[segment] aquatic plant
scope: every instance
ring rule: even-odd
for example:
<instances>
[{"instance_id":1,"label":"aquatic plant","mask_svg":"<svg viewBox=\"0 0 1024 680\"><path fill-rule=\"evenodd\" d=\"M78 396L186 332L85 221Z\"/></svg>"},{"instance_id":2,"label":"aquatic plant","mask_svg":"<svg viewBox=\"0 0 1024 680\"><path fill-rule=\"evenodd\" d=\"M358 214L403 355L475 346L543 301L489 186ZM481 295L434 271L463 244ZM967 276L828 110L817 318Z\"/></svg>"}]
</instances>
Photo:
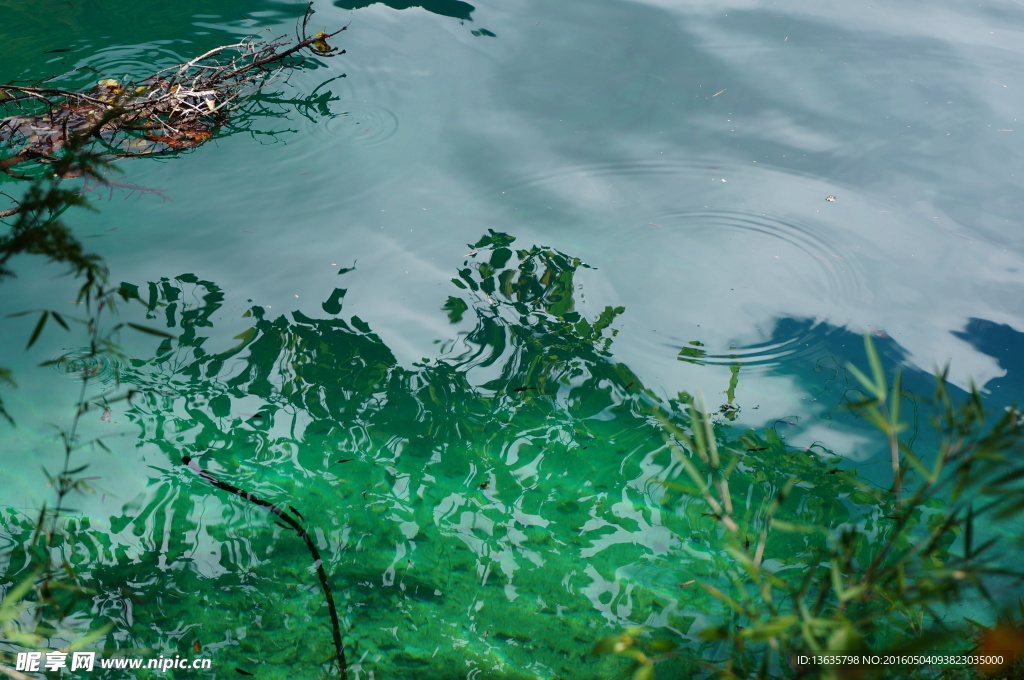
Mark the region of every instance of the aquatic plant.
<instances>
[{"instance_id":1,"label":"aquatic plant","mask_svg":"<svg viewBox=\"0 0 1024 680\"><path fill-rule=\"evenodd\" d=\"M793 510L804 503L800 491L813 483L804 472L786 475L784 461L795 453L777 437L764 438L753 432L731 437L697 401L686 398L691 424L685 428L663 415L657 415L689 480L666 484L679 493L702 499L717 524L716 538L727 550L728 589L707 582L697 583L725 606L724 620L697 633L706 643L695 647L691 641L664 639L651 642L643 629L631 629L599 641L593 652L632 658L634 680L654 679L657 663L669 658L689 658L703 673L723 678L819 677L823 678L908 677L972 677L976 673L1006 673L1024 653L1024 628L1006 605L1017 605L1024 621L1024 603L1002 601L989 592L990 584L999 577L1003 592L1015 593L1024 582L1024 571L1002 565L999 549L1007 547L987 525L1019 517L1024 506L1020 483L1024 470L1020 456L1024 435L1024 419L1012 408L994 418L987 416L976 388L958 406L950 395L946 372L937 374L932 416L936 448L926 453L909 445L902 435L908 428L900 408L906 397L898 369L889 385L870 335L864 339L871 372L849 368L862 385L848 407L882 432L891 461L891 487L878 489L839 467L830 470L836 502L858 509L850 521L837 526L806 516L794 522ZM920 662L816 663L813 655L860 655L909 659L929 649L978 655L975 664L925 664ZM998 624L986 626L953 614L955 607L979 600L1001 613ZM775 467L762 484L750 484L750 470L762 469L752 452L770 451Z\"/></svg>"}]
</instances>

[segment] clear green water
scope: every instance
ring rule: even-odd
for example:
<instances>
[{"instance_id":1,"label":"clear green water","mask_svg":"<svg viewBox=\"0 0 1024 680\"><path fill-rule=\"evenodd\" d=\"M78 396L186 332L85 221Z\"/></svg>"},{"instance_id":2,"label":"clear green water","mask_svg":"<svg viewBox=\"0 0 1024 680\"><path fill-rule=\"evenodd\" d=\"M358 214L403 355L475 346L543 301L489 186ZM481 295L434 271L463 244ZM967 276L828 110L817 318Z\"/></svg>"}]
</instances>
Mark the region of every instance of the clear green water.
<instances>
[{"instance_id":1,"label":"clear green water","mask_svg":"<svg viewBox=\"0 0 1024 680\"><path fill-rule=\"evenodd\" d=\"M659 414L686 422L672 398L682 391L741 406L725 422L807 448L818 441L879 484L888 479L884 453L861 425L840 413L864 331L877 333L888 362L908 367L910 389L928 392L922 371L952 359L955 381L974 376L1000 407L1020 394L1021 250L1015 178L1022 157L1015 140L1021 15L1015 7L933 7L924 15L896 5L823 10L814 5L601 2L318 6L317 20L328 26L349 23L345 56L296 73L265 96L285 102L330 93L304 117L292 105L180 157L123 163L124 179L167 195L97 197L98 214L68 214L86 243L107 258L114 278L137 287L141 303L124 307L122 318L168 330L175 341L122 334L129 361L102 366L90 386L117 376L138 395L87 419L82 437L102 436L113 453L85 452L94 491L73 503L84 522L70 560L93 583L116 590L92 610L120 624L107 647L192 655L196 639L221 676L240 668L268 678L315 674L333 655L323 596L301 540L274 524L267 512L211 487L180 461L187 454L220 478L301 513L324 556L346 628L346 647L355 678L588 678L614 675L624 664L586 655L594 640L633 624L692 637L722 611L691 580L714 583L728 567L705 507L664 489L682 473L666 446ZM289 32L302 3L84 3L0 3L5 82L90 65L109 75L142 75L254 31ZM19 426L4 429L3 555L19 544L48 494L41 470L61 464L51 423L66 425L74 411L82 339L50 329L30 352L21 351L33 319L5 319L3 354L20 385L3 396ZM777 458L768 450L752 456L751 497L768 496L792 473L808 480L794 506L807 517L837 526L851 516L828 457ZM69 309L74 285L56 268L25 260L0 303L4 313L39 307ZM4 583L18 581L23 565L9 558ZM800 546L780 543L778 555L800 555Z\"/></svg>"},{"instance_id":2,"label":"clear green water","mask_svg":"<svg viewBox=\"0 0 1024 680\"><path fill-rule=\"evenodd\" d=\"M176 333L175 341L155 341L151 356L120 366L121 379L139 391L129 408L113 407L109 423L93 410L90 424L139 434L130 451L149 479L117 512L75 528L72 565L104 584L125 582L129 594L106 603L105 614L128 627L127 646L187 652L197 638L217 663L284 677L331 657L326 614L309 555L294 534L273 523L269 512L214 488L181 462L183 455L219 478L297 514L320 545L343 613L355 677L589 677L615 673L622 665L586 656L595 639L634 624L687 637L723 614L715 600L690 582L719 583L731 561L719 545L719 525L701 502L664 487L682 474L659 417L687 421L676 404L659 402L628 367L612 359L614 322L625 310L609 308L589 319L575 311L579 261L544 247L513 251L510 236L486 235L451 282L450 319L468 327L462 338L406 368L365 320L343 314L344 287L329 295L319 314L274 314L257 305L240 316L246 330L219 347L211 323L228 305L222 289L187 275L134 289L159 325ZM839 459L753 446L735 493L754 513L794 473L804 480L792 498L797 518L840 524L854 516L846 496L853 488L827 477ZM113 470L92 481L103 506L122 478ZM806 550L803 540L781 540L772 546L785 560ZM9 528L31 533L32 516L11 514ZM115 369L86 367L97 383ZM71 360L54 371L83 370Z\"/></svg>"}]
</instances>

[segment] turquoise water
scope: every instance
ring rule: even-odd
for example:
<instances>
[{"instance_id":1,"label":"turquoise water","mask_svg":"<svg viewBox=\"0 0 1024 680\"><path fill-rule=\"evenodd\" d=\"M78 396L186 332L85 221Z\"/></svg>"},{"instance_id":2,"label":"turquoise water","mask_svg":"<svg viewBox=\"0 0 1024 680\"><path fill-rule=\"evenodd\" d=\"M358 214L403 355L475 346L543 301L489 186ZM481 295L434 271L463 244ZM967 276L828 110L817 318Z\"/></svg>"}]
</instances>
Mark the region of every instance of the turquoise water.
<instances>
[{"instance_id":1,"label":"turquoise water","mask_svg":"<svg viewBox=\"0 0 1024 680\"><path fill-rule=\"evenodd\" d=\"M674 397L699 393L734 431L776 432L798 449L819 443L871 481L886 483L889 466L882 442L839 408L853 385L846 362L863 362L860 335L872 332L888 362L906 367L909 388L927 394L926 371L948 362L960 388L974 378L997 409L1020 398L1022 244L1018 228L1020 10L1012 5L820 8L817 4L601 2L318 5L314 28L350 25L338 44L349 51L271 85L261 100L278 114L245 116L213 142L174 158L127 160L122 179L163 194L95 196L98 213L68 213L67 220L139 299L122 307L120 318L169 331L172 342L124 331L125 359L82 364L84 336L52 327L25 353L34 318L4 319L3 355L19 386L3 395L18 427L5 429L4 548L13 548L49 497L40 468L58 469L62 459L51 424L69 424L84 369L95 393L119 379L136 397L87 412L81 439L100 435L112 452L83 451L93 492L74 499L75 514L86 518L72 562L96 583L120 587L92 611L119 623L107 647L193 655L196 641L219 673L282 677L326 668L333 653L322 594L303 543L260 509L210 486L180 461L185 454L223 480L298 511L322 551L346 628L346 649L355 677L592 678L621 673L623 662L586 655L595 640L634 624L692 639L722 611L692 580L716 582L728 564L704 505L665 490L681 474L658 418L687 419ZM289 34L303 3L51 4L0 3L4 61L0 80L36 79L77 66L137 77L259 30ZM74 283L55 267L24 259L0 304L3 314L44 307L73 312ZM798 470L814 479L797 508L837 525L849 518L825 455ZM767 452L753 463L767 472L745 483L769 497L793 469Z\"/></svg>"}]
</instances>

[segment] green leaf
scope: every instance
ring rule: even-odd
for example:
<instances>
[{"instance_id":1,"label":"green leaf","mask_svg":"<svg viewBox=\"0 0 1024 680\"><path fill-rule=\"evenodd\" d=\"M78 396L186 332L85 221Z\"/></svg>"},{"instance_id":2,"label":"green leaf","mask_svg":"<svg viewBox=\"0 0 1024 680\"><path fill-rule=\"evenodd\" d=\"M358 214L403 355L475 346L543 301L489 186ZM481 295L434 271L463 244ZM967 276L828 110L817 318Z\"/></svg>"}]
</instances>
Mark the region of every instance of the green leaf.
<instances>
[{"instance_id":1,"label":"green leaf","mask_svg":"<svg viewBox=\"0 0 1024 680\"><path fill-rule=\"evenodd\" d=\"M650 647L653 651L661 653L672 651L678 647L678 643L671 640L662 638L651 642Z\"/></svg>"},{"instance_id":2,"label":"green leaf","mask_svg":"<svg viewBox=\"0 0 1024 680\"><path fill-rule=\"evenodd\" d=\"M0 604L0 623L6 622L12 620L17 617L19 613L17 605L34 586L35 582L39 575L37 572L24 580L16 586L9 590L6 596ZM9 637L12 631L8 630L4 634Z\"/></svg>"},{"instance_id":3,"label":"green leaf","mask_svg":"<svg viewBox=\"0 0 1024 680\"><path fill-rule=\"evenodd\" d=\"M742 604L722 592L713 586L702 584L702 587L710 594L717 599L728 605L734 611L741 614L745 613L745 609Z\"/></svg>"},{"instance_id":4,"label":"green leaf","mask_svg":"<svg viewBox=\"0 0 1024 680\"><path fill-rule=\"evenodd\" d=\"M884 399L885 393L884 386L882 389L855 366L851 364L847 368L854 376L873 396L879 403ZM854 408L865 405L864 401L856 404L850 404Z\"/></svg>"},{"instance_id":5,"label":"green leaf","mask_svg":"<svg viewBox=\"0 0 1024 680\"><path fill-rule=\"evenodd\" d=\"M617 652L623 643L621 634L602 638L591 648L591 655L603 655Z\"/></svg>"},{"instance_id":6,"label":"green leaf","mask_svg":"<svg viewBox=\"0 0 1024 680\"><path fill-rule=\"evenodd\" d=\"M914 468L926 479L931 483L937 481L937 474L938 470L930 470L910 448L901 445L900 449L905 460L909 461Z\"/></svg>"},{"instance_id":7,"label":"green leaf","mask_svg":"<svg viewBox=\"0 0 1024 680\"><path fill-rule=\"evenodd\" d=\"M29 349L34 345L41 333L49 316L49 312L44 310L41 313L38 321L30 337L25 349Z\"/></svg>"},{"instance_id":8,"label":"green leaf","mask_svg":"<svg viewBox=\"0 0 1024 680\"><path fill-rule=\"evenodd\" d=\"M140 332L163 338L173 339L175 336L161 330L129 322L126 325Z\"/></svg>"},{"instance_id":9,"label":"green leaf","mask_svg":"<svg viewBox=\"0 0 1024 680\"><path fill-rule=\"evenodd\" d=\"M885 378L880 359L874 344L874 342L870 334L866 333L864 337L865 339L865 348L872 373L875 385L881 396L886 392Z\"/></svg>"},{"instance_id":10,"label":"green leaf","mask_svg":"<svg viewBox=\"0 0 1024 680\"><path fill-rule=\"evenodd\" d=\"M479 249L490 246L497 247L506 247L512 244L516 238L502 232L496 232L492 229L488 229L489 234L481 238L474 244L468 244L470 248Z\"/></svg>"},{"instance_id":11,"label":"green leaf","mask_svg":"<svg viewBox=\"0 0 1024 680\"><path fill-rule=\"evenodd\" d=\"M863 595L868 588L866 585L860 584L844 590L838 593L840 600L845 602L856 599Z\"/></svg>"},{"instance_id":12,"label":"green leaf","mask_svg":"<svg viewBox=\"0 0 1024 680\"><path fill-rule=\"evenodd\" d=\"M67 649L72 652L88 648L96 641L105 636L114 626L112 622L109 622L91 631L71 644Z\"/></svg>"},{"instance_id":13,"label":"green leaf","mask_svg":"<svg viewBox=\"0 0 1024 680\"><path fill-rule=\"evenodd\" d=\"M6 640L17 645L31 649L38 648L41 642L41 638L39 636L17 630L8 630L4 633Z\"/></svg>"},{"instance_id":14,"label":"green leaf","mask_svg":"<svg viewBox=\"0 0 1024 680\"><path fill-rule=\"evenodd\" d=\"M70 331L68 324L66 323L61 315L51 310L50 314L55 321L65 329L63 330Z\"/></svg>"},{"instance_id":15,"label":"green leaf","mask_svg":"<svg viewBox=\"0 0 1024 680\"><path fill-rule=\"evenodd\" d=\"M654 677L654 665L649 662L637 668L633 674L632 680L652 680Z\"/></svg>"},{"instance_id":16,"label":"green leaf","mask_svg":"<svg viewBox=\"0 0 1024 680\"><path fill-rule=\"evenodd\" d=\"M970 559L972 556L974 546L973 541L973 535L974 515L973 506L968 505L967 514L964 522L965 528L964 545L965 543L965 558Z\"/></svg>"},{"instance_id":17,"label":"green leaf","mask_svg":"<svg viewBox=\"0 0 1024 680\"><path fill-rule=\"evenodd\" d=\"M787 616L781 616L759 624L752 628L748 628L742 631L742 636L750 639L761 640L780 636L784 634L799 621L798 617L794 615Z\"/></svg>"},{"instance_id":18,"label":"green leaf","mask_svg":"<svg viewBox=\"0 0 1024 680\"><path fill-rule=\"evenodd\" d=\"M714 626L702 630L698 635L699 638L703 640L710 641L727 640L730 636L730 631L724 626Z\"/></svg>"},{"instance_id":19,"label":"green leaf","mask_svg":"<svg viewBox=\"0 0 1024 680\"><path fill-rule=\"evenodd\" d=\"M806 525L775 519L770 519L770 527L786 532L808 534L817 533L827 533L826 528L810 525Z\"/></svg>"}]
</instances>

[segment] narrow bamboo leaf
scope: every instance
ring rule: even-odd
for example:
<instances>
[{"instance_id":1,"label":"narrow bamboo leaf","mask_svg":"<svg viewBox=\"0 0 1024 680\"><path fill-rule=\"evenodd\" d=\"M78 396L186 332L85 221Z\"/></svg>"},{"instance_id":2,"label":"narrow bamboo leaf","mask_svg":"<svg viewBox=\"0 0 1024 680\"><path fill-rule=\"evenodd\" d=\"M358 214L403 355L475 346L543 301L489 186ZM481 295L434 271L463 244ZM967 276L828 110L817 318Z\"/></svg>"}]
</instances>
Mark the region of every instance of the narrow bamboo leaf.
<instances>
[{"instance_id":1,"label":"narrow bamboo leaf","mask_svg":"<svg viewBox=\"0 0 1024 680\"><path fill-rule=\"evenodd\" d=\"M806 525L775 519L770 519L770 527L786 532L810 534L813 533L827 533L824 528L810 525Z\"/></svg>"},{"instance_id":2,"label":"narrow bamboo leaf","mask_svg":"<svg viewBox=\"0 0 1024 680\"><path fill-rule=\"evenodd\" d=\"M74 641L67 649L72 652L79 650L90 648L94 643L104 637L114 626L112 622L109 622L91 631Z\"/></svg>"},{"instance_id":3,"label":"narrow bamboo leaf","mask_svg":"<svg viewBox=\"0 0 1024 680\"><path fill-rule=\"evenodd\" d=\"M1004 474L1000 474L998 478L991 480L984 488L984 493L991 493L997 491L1001 488L1024 477L1024 466Z\"/></svg>"},{"instance_id":4,"label":"narrow bamboo leaf","mask_svg":"<svg viewBox=\"0 0 1024 680\"><path fill-rule=\"evenodd\" d=\"M702 584L702 587L710 594L726 604L737 613L745 613L745 608L738 602L713 586Z\"/></svg>"},{"instance_id":5,"label":"narrow bamboo leaf","mask_svg":"<svg viewBox=\"0 0 1024 680\"><path fill-rule=\"evenodd\" d=\"M13 588L9 590L6 596L0 604L0 623L6 622L12 620L18 616L20 612L16 606L34 586L38 574L33 574ZM9 636L12 630L5 630L5 634Z\"/></svg>"},{"instance_id":6,"label":"narrow bamboo leaf","mask_svg":"<svg viewBox=\"0 0 1024 680\"><path fill-rule=\"evenodd\" d=\"M752 557L743 550L737 548L729 547L727 551L751 577L756 578L760 570L754 563Z\"/></svg>"},{"instance_id":7,"label":"narrow bamboo leaf","mask_svg":"<svg viewBox=\"0 0 1024 680\"><path fill-rule=\"evenodd\" d=\"M833 591L841 597L841 593L843 592L842 573L840 566L837 560L833 559L831 563L831 569L830 573Z\"/></svg>"},{"instance_id":8,"label":"narrow bamboo leaf","mask_svg":"<svg viewBox=\"0 0 1024 680\"><path fill-rule=\"evenodd\" d=\"M770 504L765 514L766 519L771 520L782 506L784 502L794 487L800 481L795 477L791 477L780 490Z\"/></svg>"},{"instance_id":9,"label":"narrow bamboo leaf","mask_svg":"<svg viewBox=\"0 0 1024 680\"><path fill-rule=\"evenodd\" d=\"M872 406L877 406L880 401L876 398L871 397L857 400L850 400L846 402L846 409L856 411ZM854 366L851 365L848 367L852 372L859 373ZM864 380L869 380L861 372L860 375Z\"/></svg>"},{"instance_id":10,"label":"narrow bamboo leaf","mask_svg":"<svg viewBox=\"0 0 1024 680\"><path fill-rule=\"evenodd\" d=\"M847 601L859 598L867 590L867 586L862 584L841 591L837 593L841 601Z\"/></svg>"},{"instance_id":11,"label":"narrow bamboo leaf","mask_svg":"<svg viewBox=\"0 0 1024 680\"><path fill-rule=\"evenodd\" d=\"M869 378L855 366L851 364L847 368L862 385L877 401L881 401L884 397L884 390L880 391L873 381ZM863 401L856 405L855 406L865 405Z\"/></svg>"},{"instance_id":12,"label":"narrow bamboo leaf","mask_svg":"<svg viewBox=\"0 0 1024 680\"><path fill-rule=\"evenodd\" d=\"M679 451L678 459L679 459L690 478L697 487L700 494L706 496L708 493L708 488L705 482L704 477L690 459L686 456L684 452Z\"/></svg>"},{"instance_id":13,"label":"narrow bamboo leaf","mask_svg":"<svg viewBox=\"0 0 1024 680\"><path fill-rule=\"evenodd\" d=\"M974 626L981 631L985 631L990 630L988 627L968 617L964 617L965 621ZM1024 614L1024 612L1021 613Z\"/></svg>"},{"instance_id":14,"label":"narrow bamboo leaf","mask_svg":"<svg viewBox=\"0 0 1024 680\"><path fill-rule=\"evenodd\" d=\"M5 631L5 642L10 642L30 649L38 647L41 641L39 636L16 630Z\"/></svg>"},{"instance_id":15,"label":"narrow bamboo leaf","mask_svg":"<svg viewBox=\"0 0 1024 680\"><path fill-rule=\"evenodd\" d=\"M759 640L775 637L785 634L790 628L798 622L798 617L792 615L778 617L744 630L742 636L750 639Z\"/></svg>"},{"instance_id":16,"label":"narrow bamboo leaf","mask_svg":"<svg viewBox=\"0 0 1024 680\"><path fill-rule=\"evenodd\" d=\"M969 559L972 557L973 547L973 521L974 519L973 506L968 506L967 516L965 522L965 532L964 536L965 546L965 558Z\"/></svg>"},{"instance_id":17,"label":"narrow bamboo leaf","mask_svg":"<svg viewBox=\"0 0 1024 680\"><path fill-rule=\"evenodd\" d=\"M1000 542L1000 537L993 537L984 541L979 545L975 546L973 552L973 557L977 565L978 561L983 555ZM983 569L987 572L995 570L981 567L975 567L978 569ZM965 555L963 559L967 559L967 555Z\"/></svg>"},{"instance_id":18,"label":"narrow bamboo leaf","mask_svg":"<svg viewBox=\"0 0 1024 680\"><path fill-rule=\"evenodd\" d=\"M27 343L26 348L27 349L31 348L35 343L39 337L44 327L49 315L49 312L44 310L41 313L38 321Z\"/></svg>"},{"instance_id":19,"label":"narrow bamboo leaf","mask_svg":"<svg viewBox=\"0 0 1024 680\"><path fill-rule=\"evenodd\" d=\"M869 363L872 373L874 379L874 383L881 396L885 394L886 390L885 378L881 362L871 335L866 333L865 336L865 347Z\"/></svg>"},{"instance_id":20,"label":"narrow bamboo leaf","mask_svg":"<svg viewBox=\"0 0 1024 680\"><path fill-rule=\"evenodd\" d=\"M904 458L909 461L914 468L927 479L931 482L934 482L933 470L929 469L913 451L909 448L905 448L901 447L901 451Z\"/></svg>"},{"instance_id":21,"label":"narrow bamboo leaf","mask_svg":"<svg viewBox=\"0 0 1024 680\"><path fill-rule=\"evenodd\" d=\"M641 650L631 647L617 652L618 655L628 657L633 659L638 663L643 664L647 662L648 660L645 654Z\"/></svg>"},{"instance_id":22,"label":"narrow bamboo leaf","mask_svg":"<svg viewBox=\"0 0 1024 680\"><path fill-rule=\"evenodd\" d=\"M70 331L68 324L64 320L62 316L56 312L50 310L50 314L55 321L65 329L63 330Z\"/></svg>"},{"instance_id":23,"label":"narrow bamboo leaf","mask_svg":"<svg viewBox=\"0 0 1024 680\"><path fill-rule=\"evenodd\" d=\"M704 629L697 635L701 639L709 641L723 640L728 639L730 634L728 629L723 626L715 626Z\"/></svg>"},{"instance_id":24,"label":"narrow bamboo leaf","mask_svg":"<svg viewBox=\"0 0 1024 680\"><path fill-rule=\"evenodd\" d=\"M654 665L651 663L647 663L637 668L632 677L632 680L653 680L654 676Z\"/></svg>"},{"instance_id":25,"label":"narrow bamboo leaf","mask_svg":"<svg viewBox=\"0 0 1024 680\"><path fill-rule=\"evenodd\" d=\"M152 335L159 337L173 339L174 336L166 332L153 328L129 322L126 325L140 332Z\"/></svg>"}]
</instances>

